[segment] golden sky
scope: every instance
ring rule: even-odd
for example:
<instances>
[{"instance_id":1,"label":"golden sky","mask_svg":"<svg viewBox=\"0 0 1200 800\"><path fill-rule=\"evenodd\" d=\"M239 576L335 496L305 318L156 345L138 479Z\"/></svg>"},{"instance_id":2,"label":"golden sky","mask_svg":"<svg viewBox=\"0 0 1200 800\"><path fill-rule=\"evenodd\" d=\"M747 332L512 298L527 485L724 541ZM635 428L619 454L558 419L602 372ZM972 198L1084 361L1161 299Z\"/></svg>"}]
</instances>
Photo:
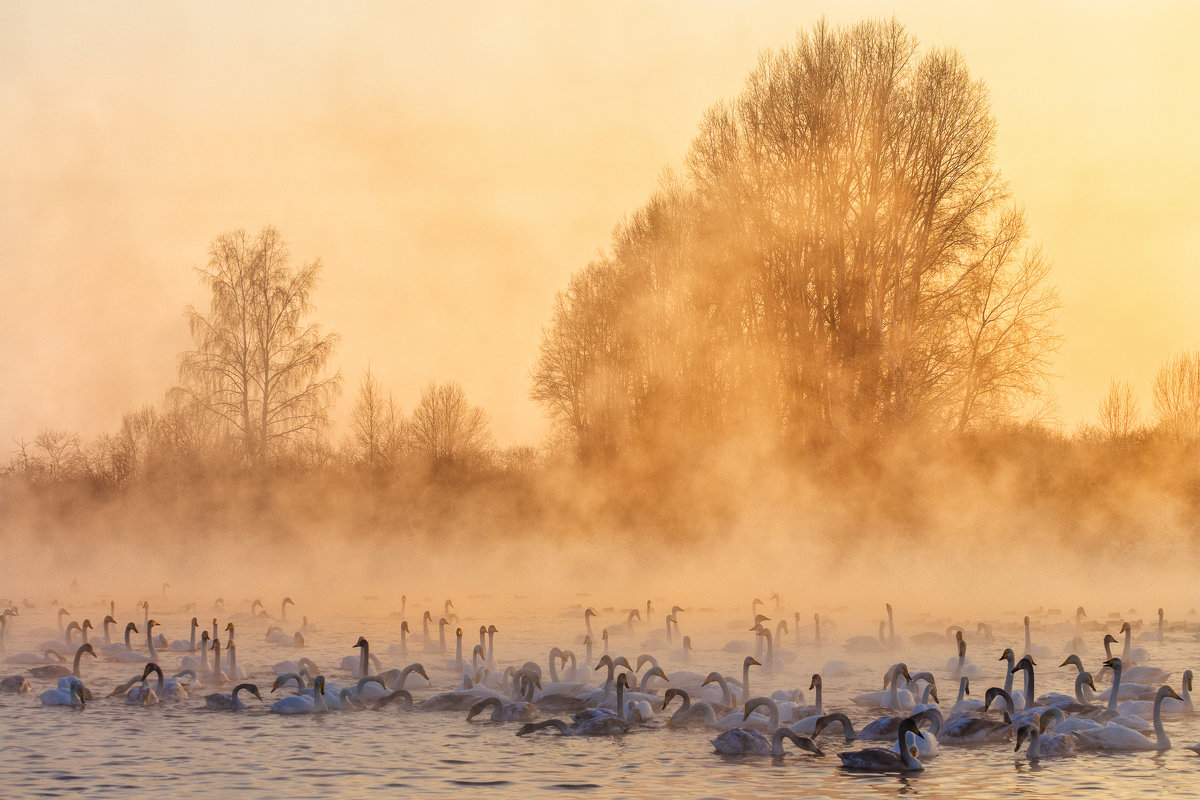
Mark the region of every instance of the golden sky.
<instances>
[{"instance_id":1,"label":"golden sky","mask_svg":"<svg viewBox=\"0 0 1200 800\"><path fill-rule=\"evenodd\" d=\"M606 245L613 225L647 198L663 168L679 165L705 108L737 92L760 51L781 46L824 14L835 24L894 14L926 46L954 46L989 87L999 127L998 162L1055 269L1065 343L1055 365L1061 418L1068 428L1091 419L1111 376L1132 380L1147 412L1153 373L1172 352L1200 346L1200 58L1194 42L1200 7L1187 3L635 2L139 3L93 4L6 1L0 10L0 442L53 426L92 434L117 427L122 412L159 399L176 378L176 355L189 345L182 307L207 302L194 272L215 234L276 224L300 260L324 259L316 320L343 337L337 360L347 381L341 416L368 361L406 412L428 380L456 380L491 414L500 443L537 443L546 428L528 396L529 374L554 297L569 275Z\"/></svg>"}]
</instances>

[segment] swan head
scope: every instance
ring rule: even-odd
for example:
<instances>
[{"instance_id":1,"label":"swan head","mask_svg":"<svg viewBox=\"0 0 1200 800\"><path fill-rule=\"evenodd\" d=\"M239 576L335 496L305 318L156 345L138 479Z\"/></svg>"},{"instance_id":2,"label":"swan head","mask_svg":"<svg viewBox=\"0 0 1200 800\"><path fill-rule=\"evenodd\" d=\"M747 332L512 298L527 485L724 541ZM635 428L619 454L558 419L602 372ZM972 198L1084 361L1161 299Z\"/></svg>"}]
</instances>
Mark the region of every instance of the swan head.
<instances>
[{"instance_id":1,"label":"swan head","mask_svg":"<svg viewBox=\"0 0 1200 800\"><path fill-rule=\"evenodd\" d=\"M1037 665L1031 656L1026 655L1009 671L1013 673L1020 670L1027 670L1032 671L1032 668Z\"/></svg>"},{"instance_id":2,"label":"swan head","mask_svg":"<svg viewBox=\"0 0 1200 800\"><path fill-rule=\"evenodd\" d=\"M426 610L423 615L422 620L425 621L432 621L432 615L430 611Z\"/></svg>"},{"instance_id":3,"label":"swan head","mask_svg":"<svg viewBox=\"0 0 1200 800\"><path fill-rule=\"evenodd\" d=\"M1121 624L1120 632L1122 633L1131 632L1131 626L1129 622L1126 621Z\"/></svg>"},{"instance_id":4,"label":"swan head","mask_svg":"<svg viewBox=\"0 0 1200 800\"><path fill-rule=\"evenodd\" d=\"M401 631L406 633L410 630L408 621L404 620L401 624Z\"/></svg>"},{"instance_id":5,"label":"swan head","mask_svg":"<svg viewBox=\"0 0 1200 800\"><path fill-rule=\"evenodd\" d=\"M295 605L294 601L290 596L284 598L281 603L281 606L289 604Z\"/></svg>"},{"instance_id":6,"label":"swan head","mask_svg":"<svg viewBox=\"0 0 1200 800\"><path fill-rule=\"evenodd\" d=\"M673 605L671 609L671 614L673 618L677 613L681 612L686 611L686 609L677 605Z\"/></svg>"},{"instance_id":7,"label":"swan head","mask_svg":"<svg viewBox=\"0 0 1200 800\"><path fill-rule=\"evenodd\" d=\"M490 635L497 633L499 630L493 623L487 626L486 632Z\"/></svg>"},{"instance_id":8,"label":"swan head","mask_svg":"<svg viewBox=\"0 0 1200 800\"><path fill-rule=\"evenodd\" d=\"M84 619L84 620L81 626L81 630L86 629L93 629L94 627L90 619Z\"/></svg>"},{"instance_id":9,"label":"swan head","mask_svg":"<svg viewBox=\"0 0 1200 800\"><path fill-rule=\"evenodd\" d=\"M77 698L81 707L85 706L86 702L83 684L77 681L72 681L70 684L70 693L76 698Z\"/></svg>"},{"instance_id":10,"label":"swan head","mask_svg":"<svg viewBox=\"0 0 1200 800\"><path fill-rule=\"evenodd\" d=\"M244 684L238 688L242 688L247 691L253 695L261 701L264 699L261 696L260 691L256 684Z\"/></svg>"},{"instance_id":11,"label":"swan head","mask_svg":"<svg viewBox=\"0 0 1200 800\"><path fill-rule=\"evenodd\" d=\"M1018 728L1017 733L1016 743L1014 748L1014 752L1019 751L1026 738L1032 739L1035 729L1032 725L1023 725Z\"/></svg>"},{"instance_id":12,"label":"swan head","mask_svg":"<svg viewBox=\"0 0 1200 800\"><path fill-rule=\"evenodd\" d=\"M719 682L723 680L723 676L719 673L714 671L709 673L704 680L701 685L702 687L707 685L713 682Z\"/></svg>"},{"instance_id":13,"label":"swan head","mask_svg":"<svg viewBox=\"0 0 1200 800\"><path fill-rule=\"evenodd\" d=\"M820 674L812 674L809 690L812 690L822 686L822 679Z\"/></svg>"},{"instance_id":14,"label":"swan head","mask_svg":"<svg viewBox=\"0 0 1200 800\"><path fill-rule=\"evenodd\" d=\"M752 601L752 609L756 609L760 605L765 605L764 601L756 597Z\"/></svg>"},{"instance_id":15,"label":"swan head","mask_svg":"<svg viewBox=\"0 0 1200 800\"><path fill-rule=\"evenodd\" d=\"M743 668L746 669L750 667L750 666L761 665L761 662L757 661L757 659L752 656L747 656L744 660L743 664Z\"/></svg>"},{"instance_id":16,"label":"swan head","mask_svg":"<svg viewBox=\"0 0 1200 800\"><path fill-rule=\"evenodd\" d=\"M1183 675L1183 687L1189 692L1193 690L1193 675L1192 670L1186 670Z\"/></svg>"},{"instance_id":17,"label":"swan head","mask_svg":"<svg viewBox=\"0 0 1200 800\"><path fill-rule=\"evenodd\" d=\"M325 676L319 674L314 680L313 686L315 694L325 694L326 681Z\"/></svg>"},{"instance_id":18,"label":"swan head","mask_svg":"<svg viewBox=\"0 0 1200 800\"><path fill-rule=\"evenodd\" d=\"M463 630L461 627L457 627L459 628L456 628L456 638L457 638L461 639L463 635Z\"/></svg>"},{"instance_id":19,"label":"swan head","mask_svg":"<svg viewBox=\"0 0 1200 800\"><path fill-rule=\"evenodd\" d=\"M598 616L596 611L590 607L584 610L585 620L590 617Z\"/></svg>"},{"instance_id":20,"label":"swan head","mask_svg":"<svg viewBox=\"0 0 1200 800\"><path fill-rule=\"evenodd\" d=\"M229 632L235 631L235 623L230 622L225 626L224 630Z\"/></svg>"},{"instance_id":21,"label":"swan head","mask_svg":"<svg viewBox=\"0 0 1200 800\"><path fill-rule=\"evenodd\" d=\"M202 647L206 643L211 640L211 635L206 629L201 633L201 637Z\"/></svg>"},{"instance_id":22,"label":"swan head","mask_svg":"<svg viewBox=\"0 0 1200 800\"><path fill-rule=\"evenodd\" d=\"M965 675L960 678L960 687L965 695L970 695L969 684L969 678Z\"/></svg>"},{"instance_id":23,"label":"swan head","mask_svg":"<svg viewBox=\"0 0 1200 800\"><path fill-rule=\"evenodd\" d=\"M1122 669L1122 663L1120 657L1114 657L1103 662L1103 666L1109 667L1116 673L1120 673Z\"/></svg>"},{"instance_id":24,"label":"swan head","mask_svg":"<svg viewBox=\"0 0 1200 800\"><path fill-rule=\"evenodd\" d=\"M998 660L1009 660L1015 663L1015 653L1012 648L1005 648Z\"/></svg>"},{"instance_id":25,"label":"swan head","mask_svg":"<svg viewBox=\"0 0 1200 800\"><path fill-rule=\"evenodd\" d=\"M156 620L150 619L145 622L146 630L148 634L151 632L152 628L159 625Z\"/></svg>"},{"instance_id":26,"label":"swan head","mask_svg":"<svg viewBox=\"0 0 1200 800\"><path fill-rule=\"evenodd\" d=\"M903 740L907 733L911 733L917 737L923 739L925 738L923 733L920 729L913 717L909 717L901 721L897 737Z\"/></svg>"},{"instance_id":27,"label":"swan head","mask_svg":"<svg viewBox=\"0 0 1200 800\"><path fill-rule=\"evenodd\" d=\"M628 688L628 677L626 673L620 673L617 677L616 682L616 686L621 689Z\"/></svg>"},{"instance_id":28,"label":"swan head","mask_svg":"<svg viewBox=\"0 0 1200 800\"><path fill-rule=\"evenodd\" d=\"M677 688L671 688L666 691L660 710L665 710L673 699L677 696L683 698L684 705L690 705L690 698L685 690Z\"/></svg>"},{"instance_id":29,"label":"swan head","mask_svg":"<svg viewBox=\"0 0 1200 800\"><path fill-rule=\"evenodd\" d=\"M690 636L684 636L682 641L682 645L684 650L689 652L693 650L692 640L691 640Z\"/></svg>"},{"instance_id":30,"label":"swan head","mask_svg":"<svg viewBox=\"0 0 1200 800\"><path fill-rule=\"evenodd\" d=\"M770 617L763 615L759 614L754 617L754 624L756 628L761 626L762 623L766 621L770 621Z\"/></svg>"},{"instance_id":31,"label":"swan head","mask_svg":"<svg viewBox=\"0 0 1200 800\"><path fill-rule=\"evenodd\" d=\"M449 624L449 621L444 617L440 617L438 624L440 630Z\"/></svg>"},{"instance_id":32,"label":"swan head","mask_svg":"<svg viewBox=\"0 0 1200 800\"><path fill-rule=\"evenodd\" d=\"M76 654L77 656L85 653L90 655L94 657L98 657L91 643L85 643L79 647Z\"/></svg>"},{"instance_id":33,"label":"swan head","mask_svg":"<svg viewBox=\"0 0 1200 800\"><path fill-rule=\"evenodd\" d=\"M106 615L104 619L102 624L118 624L118 621L111 615Z\"/></svg>"},{"instance_id":34,"label":"swan head","mask_svg":"<svg viewBox=\"0 0 1200 800\"><path fill-rule=\"evenodd\" d=\"M1076 608L1076 617L1085 617L1087 616L1083 607L1081 606Z\"/></svg>"},{"instance_id":35,"label":"swan head","mask_svg":"<svg viewBox=\"0 0 1200 800\"><path fill-rule=\"evenodd\" d=\"M368 648L369 644L365 637L360 636L357 641L352 647L359 648Z\"/></svg>"}]
</instances>

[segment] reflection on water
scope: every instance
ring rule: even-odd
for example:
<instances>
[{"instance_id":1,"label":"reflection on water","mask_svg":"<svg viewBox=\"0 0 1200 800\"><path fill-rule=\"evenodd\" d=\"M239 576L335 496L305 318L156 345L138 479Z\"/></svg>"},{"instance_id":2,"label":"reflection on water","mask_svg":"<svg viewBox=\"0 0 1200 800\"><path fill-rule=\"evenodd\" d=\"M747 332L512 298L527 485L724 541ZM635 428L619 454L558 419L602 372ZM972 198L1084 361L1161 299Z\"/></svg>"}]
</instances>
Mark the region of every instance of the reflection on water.
<instances>
[{"instance_id":1,"label":"reflection on water","mask_svg":"<svg viewBox=\"0 0 1200 800\"><path fill-rule=\"evenodd\" d=\"M242 713L205 711L202 689L187 703L140 709L103 695L141 669L102 658L84 660L83 676L98 698L84 710L42 706L36 696L54 682L34 679L34 693L0 696L6 754L0 766L3 797L158 797L168 794L201 798L473 797L562 796L655 798L829 797L1061 797L1093 793L1107 797L1199 797L1197 756L1180 746L1200 741L1200 718L1168 716L1165 727L1175 747L1166 753L1085 754L1031 764L1009 744L943 748L922 773L907 776L854 774L839 769L835 754L843 746L823 739L823 759L791 750L781 758L723 758L712 751L713 732L650 727L621 738L515 737L516 723L465 722L465 713L404 712L395 703L382 710L293 717L272 714L252 697ZM331 679L349 680L338 667L360 634L369 638L385 669L421 661L433 680L408 684L417 700L456 686L452 635L446 655L414 642L409 657L387 656L387 644L399 640L397 619L326 619L302 651L265 643L266 623L246 622L237 627L238 663L261 688L269 704L274 663L304 655L316 661ZM944 708L954 704L947 663L954 646L911 646L899 653L849 654L832 645L821 649L787 641L780 644L797 655L781 672L754 674L755 694L808 686L809 676L834 657L849 662L846 675L825 678L825 709L845 709L858 724L868 716L848 702L851 695L880 688L880 676L892 661L902 657L913 671L929 668L940 680ZM497 623L496 653L499 664L543 663L551 646L571 647L582 657L580 612L524 610L479 620L462 611L466 631ZM737 613L714 611L680 617L697 650L690 664L661 659L666 670L719 671L740 677L741 656L721 649L734 637ZM974 697L1003 681L1004 662L995 660L1004 646L1023 647L1020 628L997 633L994 643L972 645L970 654L986 675L972 683ZM1200 646L1189 634L1178 634L1162 644L1145 644L1156 663L1172 670L1175 685ZM1074 669L1057 667L1062 655L1039 659L1038 691L1073 691ZM24 614L10 632L9 654L37 645L22 638L22 631L55 621L41 610ZM187 638L189 615L156 613L168 639ZM612 640L612 650L635 658L642 650L638 637ZM160 660L169 673L177 670L181 653L163 653ZM1094 670L1100 659L1099 634L1085 660ZM25 667L5 663L0 674L22 673Z\"/></svg>"}]
</instances>

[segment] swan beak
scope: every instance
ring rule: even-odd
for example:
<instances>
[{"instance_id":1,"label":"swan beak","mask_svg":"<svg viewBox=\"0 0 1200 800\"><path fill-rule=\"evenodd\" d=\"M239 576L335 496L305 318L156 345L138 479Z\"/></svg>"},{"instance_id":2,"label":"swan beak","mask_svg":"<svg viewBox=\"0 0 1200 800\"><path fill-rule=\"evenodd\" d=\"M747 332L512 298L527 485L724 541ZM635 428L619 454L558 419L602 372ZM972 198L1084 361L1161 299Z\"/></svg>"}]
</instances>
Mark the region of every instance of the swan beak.
<instances>
[{"instance_id":1,"label":"swan beak","mask_svg":"<svg viewBox=\"0 0 1200 800\"><path fill-rule=\"evenodd\" d=\"M1110 667L1110 668L1114 666L1114 663L1116 659L1109 659L1104 662L1103 661L1103 666Z\"/></svg>"},{"instance_id":2,"label":"swan beak","mask_svg":"<svg viewBox=\"0 0 1200 800\"><path fill-rule=\"evenodd\" d=\"M1060 668L1066 666L1071 663L1069 658L1065 660L1060 664Z\"/></svg>"},{"instance_id":3,"label":"swan beak","mask_svg":"<svg viewBox=\"0 0 1200 800\"><path fill-rule=\"evenodd\" d=\"M1179 699L1182 700L1182 698L1172 689L1171 688L1169 696L1175 699Z\"/></svg>"}]
</instances>

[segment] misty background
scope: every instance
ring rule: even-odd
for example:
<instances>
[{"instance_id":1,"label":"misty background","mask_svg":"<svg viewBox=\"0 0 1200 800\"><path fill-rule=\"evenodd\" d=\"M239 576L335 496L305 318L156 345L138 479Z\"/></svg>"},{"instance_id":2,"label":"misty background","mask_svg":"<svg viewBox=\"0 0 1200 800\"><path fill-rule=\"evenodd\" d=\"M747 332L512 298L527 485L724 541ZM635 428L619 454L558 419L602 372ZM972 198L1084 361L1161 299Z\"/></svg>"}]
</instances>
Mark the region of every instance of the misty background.
<instances>
[{"instance_id":1,"label":"misty background","mask_svg":"<svg viewBox=\"0 0 1200 800\"><path fill-rule=\"evenodd\" d=\"M204 266L208 242L222 231L277 226L301 260L320 257L326 265L316 297L321 325L342 335L337 362L348 378L370 366L406 410L429 380L457 380L489 413L500 444L538 444L549 428L528 394L528 378L554 299L570 274L606 246L613 226L652 191L663 168L678 166L706 108L738 91L760 52L781 46L824 13L835 24L896 13L924 47L953 46L987 87L998 126L997 162L1054 267L1064 344L1053 363L1060 420L1068 429L1091 420L1111 377L1131 381L1145 402L1154 372L1167 356L1197 343L1193 310L1200 299L1196 194L1200 157L1192 145L1200 107L1191 42L1196 10L1178 3L926 4L703 3L485 4L478 3L190 5L146 3L99 9L41 2L4 4L0 16L0 369L8 388L0 413L0 442L56 426L90 435L114 427L128 408L158 401L188 343L182 308L206 300L192 268ZM344 423L349 405L344 395L333 416Z\"/></svg>"},{"instance_id":2,"label":"misty background","mask_svg":"<svg viewBox=\"0 0 1200 800\"><path fill-rule=\"evenodd\" d=\"M210 294L197 275L218 236L277 228L297 265L322 260L308 320L339 337L327 367L343 377L324 448L310 449L266 481L194 463L145 480L124 496L41 480L6 482L6 573L15 586L58 586L69 576L151 575L206 590L247 581L282 591L335 562L342 595L513 587L560 596L583 582L620 596L646 584L685 587L717 574L731 603L751 588L795 583L821 587L833 568L841 590L867 606L909 589L933 602L970 591L982 608L1003 591L1070 605L1109 595L1120 576L1120 601L1133 602L1144 577L1173 602L1187 603L1198 505L1195 445L1134 433L1151 422L1151 383L1169 357L1195 347L1198 157L1191 145L1199 105L1188 36L1196 12L1179 6L930 4L901 9L863 2L831 10L796 3L524 5L179 6L148 4L111 10L11 3L0 10L0 262L0 369L6 378L0 438L15 445L51 428L91 438L121 428L128 413L160 403L179 379L180 355L194 346L183 309L208 310ZM738 94L761 53L788 45L824 13L833 26L894 13L925 50L952 46L986 89L997 128L994 161L1051 267L1060 303L1047 412L1029 429L982 430L962 439L899 437L879 445L814 454L787 469L737 438L715 445L691 471L639 459L586 470L570 460L529 391L540 343L568 279L610 246L610 233L654 193L664 169L680 167L706 109ZM455 382L487 416L492 458L463 472L438 472L407 456L383 478L349 468L341 448L367 368L406 418L429 386ZM1116 399L1103 436L1090 432L1105 394Z\"/></svg>"}]
</instances>

